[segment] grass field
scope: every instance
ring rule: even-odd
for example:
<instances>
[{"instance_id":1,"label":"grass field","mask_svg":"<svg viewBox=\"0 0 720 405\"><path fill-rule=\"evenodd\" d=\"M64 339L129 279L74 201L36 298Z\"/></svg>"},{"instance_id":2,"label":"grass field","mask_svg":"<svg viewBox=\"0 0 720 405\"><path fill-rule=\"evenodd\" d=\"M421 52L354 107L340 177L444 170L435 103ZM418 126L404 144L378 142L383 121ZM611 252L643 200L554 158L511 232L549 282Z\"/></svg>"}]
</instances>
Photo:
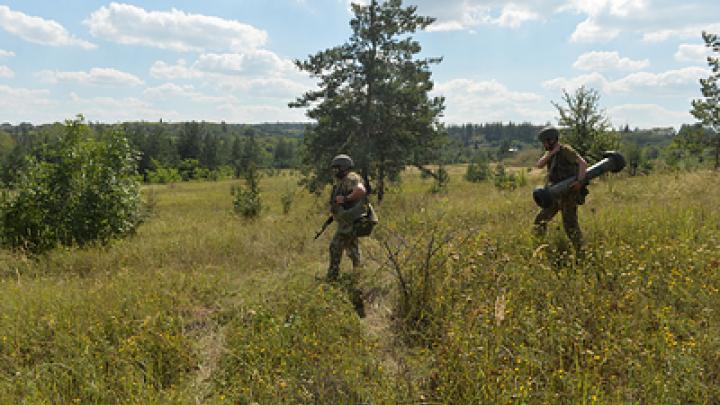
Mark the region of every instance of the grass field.
<instances>
[{"instance_id":1,"label":"grass field","mask_svg":"<svg viewBox=\"0 0 720 405\"><path fill-rule=\"evenodd\" d=\"M336 285L318 281L326 272L331 229L316 242L312 238L325 218L324 199L297 190L289 215L282 214L281 199L298 179L289 173L260 180L265 211L258 220L246 221L232 213L231 181L148 186L142 190L152 212L134 236L105 247L55 250L36 259L0 250L0 403L177 403L181 404L384 403L714 404L720 402L720 193L717 174L703 171L595 181L579 218L587 242L582 259L576 258L556 218L545 240L535 240L530 231L536 208L531 197L532 187L542 182L538 172L531 173L528 185L513 191L497 191L491 183L472 184L462 180L463 168L455 167L446 194L430 194L431 183L410 170L377 209L382 223L371 238L360 240L365 266L355 275L345 258L342 278ZM367 317L359 318L349 298L353 291L362 291Z\"/></svg>"}]
</instances>

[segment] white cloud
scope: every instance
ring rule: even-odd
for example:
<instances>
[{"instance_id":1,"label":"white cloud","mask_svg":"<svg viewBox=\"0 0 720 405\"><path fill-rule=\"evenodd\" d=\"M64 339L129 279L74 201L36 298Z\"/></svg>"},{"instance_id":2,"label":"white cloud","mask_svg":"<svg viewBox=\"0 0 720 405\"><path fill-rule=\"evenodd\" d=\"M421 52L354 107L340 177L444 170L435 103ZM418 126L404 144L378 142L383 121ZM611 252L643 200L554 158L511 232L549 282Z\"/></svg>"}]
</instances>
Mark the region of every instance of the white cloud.
<instances>
[{"instance_id":1,"label":"white cloud","mask_svg":"<svg viewBox=\"0 0 720 405\"><path fill-rule=\"evenodd\" d=\"M602 75L594 71L593 73L582 75L572 78L561 77L548 80L542 83L542 87L551 90L560 90L564 89L568 91L571 91L580 87L583 86L602 89L606 87L609 81Z\"/></svg>"},{"instance_id":2,"label":"white cloud","mask_svg":"<svg viewBox=\"0 0 720 405\"><path fill-rule=\"evenodd\" d=\"M87 41L77 38L72 35L61 25L55 21L33 16L29 16L23 13L11 10L8 6L0 5L0 27L4 29L8 32L30 42L44 45L55 46L76 46L86 49L92 49L97 47L95 45Z\"/></svg>"},{"instance_id":3,"label":"white cloud","mask_svg":"<svg viewBox=\"0 0 720 405\"><path fill-rule=\"evenodd\" d=\"M492 20L493 23L503 27L516 28L528 21L538 20L540 19L540 15L529 9L523 8L512 3L503 7L501 14L497 19Z\"/></svg>"},{"instance_id":4,"label":"white cloud","mask_svg":"<svg viewBox=\"0 0 720 405\"><path fill-rule=\"evenodd\" d=\"M621 33L620 29L604 27L600 25L594 20L589 18L578 24L570 39L573 42L607 42L617 37Z\"/></svg>"},{"instance_id":5,"label":"white cloud","mask_svg":"<svg viewBox=\"0 0 720 405\"><path fill-rule=\"evenodd\" d=\"M631 127L649 128L656 127L667 127L671 126L676 127L683 122L693 122L694 118L689 113L689 108L685 111L670 110L662 106L655 104L624 104L611 107L607 111L610 118L614 126L619 126L627 124Z\"/></svg>"},{"instance_id":6,"label":"white cloud","mask_svg":"<svg viewBox=\"0 0 720 405\"><path fill-rule=\"evenodd\" d=\"M205 76L203 72L195 70L194 68L187 66L187 62L181 58L174 66L161 61L157 61L151 66L150 71L151 76L161 79L173 80L180 79L197 79Z\"/></svg>"},{"instance_id":7,"label":"white cloud","mask_svg":"<svg viewBox=\"0 0 720 405\"><path fill-rule=\"evenodd\" d=\"M104 6L94 12L84 22L89 28L92 35L114 42L130 45L140 45L183 52L195 51L200 52L209 50L218 51L241 51L254 49L264 44L267 39L267 33L250 25L233 20L228 20L217 17L198 14L190 14L174 9L166 12L156 11L148 11L136 6L113 2L108 6Z\"/></svg>"},{"instance_id":8,"label":"white cloud","mask_svg":"<svg viewBox=\"0 0 720 405\"><path fill-rule=\"evenodd\" d=\"M241 74L251 76L282 75L296 71L294 64L289 60L278 57L275 53L265 50L255 50L240 54L201 54L193 67L201 71L222 73L227 74Z\"/></svg>"},{"instance_id":9,"label":"white cloud","mask_svg":"<svg viewBox=\"0 0 720 405\"><path fill-rule=\"evenodd\" d=\"M452 123L500 121L530 121L545 122L550 112L540 96L536 93L511 91L504 85L494 80L488 81L477 81L469 79L456 79L443 83L438 83L432 94L446 96L447 104L444 121Z\"/></svg>"},{"instance_id":10,"label":"white cloud","mask_svg":"<svg viewBox=\"0 0 720 405\"><path fill-rule=\"evenodd\" d=\"M720 24L710 24L706 23L704 24L698 24L673 28L658 29L647 32L643 34L643 40L649 42L662 42L671 39L683 39L696 38L702 42L701 31L714 32L720 32Z\"/></svg>"},{"instance_id":11,"label":"white cloud","mask_svg":"<svg viewBox=\"0 0 720 405\"><path fill-rule=\"evenodd\" d=\"M0 49L0 57L14 57L15 55L15 53L11 51L7 51Z\"/></svg>"},{"instance_id":12,"label":"white cloud","mask_svg":"<svg viewBox=\"0 0 720 405\"><path fill-rule=\"evenodd\" d=\"M13 78L15 75L13 70L6 66L2 65L0 65L0 78Z\"/></svg>"},{"instance_id":13,"label":"white cloud","mask_svg":"<svg viewBox=\"0 0 720 405\"><path fill-rule=\"evenodd\" d=\"M671 89L683 86L693 85L697 83L698 79L708 75L708 69L701 67L688 67L659 73L640 72L632 73L622 78L613 81L609 80L602 75L596 72L571 78L561 77L545 81L541 84L545 89L556 90L564 89L570 91L582 86L591 87L609 93L620 93L633 91L639 89L646 91L659 91L665 89Z\"/></svg>"},{"instance_id":14,"label":"white cloud","mask_svg":"<svg viewBox=\"0 0 720 405\"><path fill-rule=\"evenodd\" d=\"M680 44L677 51L674 55L675 60L682 62L705 62L707 57L711 55L710 49L704 45L686 44Z\"/></svg>"},{"instance_id":15,"label":"white cloud","mask_svg":"<svg viewBox=\"0 0 720 405\"><path fill-rule=\"evenodd\" d=\"M618 52L606 52L592 51L579 56L575 63L573 65L574 68L582 70L602 71L611 70L639 70L649 66L649 62L647 59L643 60L633 60L629 58L621 58Z\"/></svg>"},{"instance_id":16,"label":"white cloud","mask_svg":"<svg viewBox=\"0 0 720 405\"><path fill-rule=\"evenodd\" d=\"M59 112L59 115L67 117L69 112L76 111L82 112L87 119L96 121L107 122L140 121L138 120L156 121L162 118L164 120L180 120L180 114L172 110L159 109L150 103L146 101L133 97L118 98L116 97L82 97L74 93L70 93L70 101L63 111Z\"/></svg>"},{"instance_id":17,"label":"white cloud","mask_svg":"<svg viewBox=\"0 0 720 405\"><path fill-rule=\"evenodd\" d=\"M111 68L92 68L89 72L79 71L74 71L66 72L45 70L37 73L38 77L42 80L49 83L68 82L76 82L82 84L105 86L138 86L144 83L141 79L134 75Z\"/></svg>"},{"instance_id":18,"label":"white cloud","mask_svg":"<svg viewBox=\"0 0 720 405\"><path fill-rule=\"evenodd\" d=\"M0 84L0 109L8 113L1 119L17 123L22 122L36 122L38 115L44 114L53 103L49 98L50 92L44 89L38 89L14 88ZM47 119L42 122L48 122Z\"/></svg>"},{"instance_id":19,"label":"white cloud","mask_svg":"<svg viewBox=\"0 0 720 405\"><path fill-rule=\"evenodd\" d=\"M292 62L266 50L254 50L241 54L201 54L195 62L190 65L184 60L180 60L173 65L160 61L154 63L150 72L153 77L168 80L194 80L203 87L210 87L226 92L230 91L239 92L251 97L280 98L285 102L292 98L298 96L313 86L310 79L296 68Z\"/></svg>"},{"instance_id":20,"label":"white cloud","mask_svg":"<svg viewBox=\"0 0 720 405\"><path fill-rule=\"evenodd\" d=\"M610 92L627 92L641 88L664 88L698 83L698 79L708 75L707 69L699 67L687 67L685 68L658 73L639 72L631 74L621 79L611 82L608 86L606 90Z\"/></svg>"}]
</instances>

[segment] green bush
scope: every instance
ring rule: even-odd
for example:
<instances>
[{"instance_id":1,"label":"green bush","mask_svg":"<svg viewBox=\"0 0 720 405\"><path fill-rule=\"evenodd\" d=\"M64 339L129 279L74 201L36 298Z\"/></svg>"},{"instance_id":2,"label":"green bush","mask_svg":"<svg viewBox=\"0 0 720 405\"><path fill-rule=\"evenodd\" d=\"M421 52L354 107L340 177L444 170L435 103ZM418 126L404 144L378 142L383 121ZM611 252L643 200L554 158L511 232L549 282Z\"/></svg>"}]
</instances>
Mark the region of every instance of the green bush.
<instances>
[{"instance_id":1,"label":"green bush","mask_svg":"<svg viewBox=\"0 0 720 405\"><path fill-rule=\"evenodd\" d=\"M478 157L471 162L467 167L465 175L465 179L470 182L481 182L486 180L491 177L491 173L488 161L485 157Z\"/></svg>"},{"instance_id":2,"label":"green bush","mask_svg":"<svg viewBox=\"0 0 720 405\"><path fill-rule=\"evenodd\" d=\"M260 175L254 164L251 164L249 168L243 174L246 180L247 188L240 186L236 186L231 189L231 193L234 197L233 205L234 207L234 211L246 218L252 218L257 217L260 215L262 208L259 186Z\"/></svg>"},{"instance_id":3,"label":"green bush","mask_svg":"<svg viewBox=\"0 0 720 405\"><path fill-rule=\"evenodd\" d=\"M12 194L6 194L0 202L0 223L4 245L37 253L51 249L59 244L81 246L94 242L104 243L115 237L131 233L140 222L140 204L139 185L135 179L138 154L131 147L127 139L116 132L105 135L100 139L87 138L88 128L80 115L74 120L66 120L65 133L56 141L46 145L38 154L39 158L29 158L27 168L21 173Z\"/></svg>"},{"instance_id":4,"label":"green bush","mask_svg":"<svg viewBox=\"0 0 720 405\"><path fill-rule=\"evenodd\" d=\"M496 167L493 174L494 182L495 187L501 190L514 190L527 184L527 179L523 171L519 171L518 173L508 173L503 164L499 163Z\"/></svg>"}]
</instances>

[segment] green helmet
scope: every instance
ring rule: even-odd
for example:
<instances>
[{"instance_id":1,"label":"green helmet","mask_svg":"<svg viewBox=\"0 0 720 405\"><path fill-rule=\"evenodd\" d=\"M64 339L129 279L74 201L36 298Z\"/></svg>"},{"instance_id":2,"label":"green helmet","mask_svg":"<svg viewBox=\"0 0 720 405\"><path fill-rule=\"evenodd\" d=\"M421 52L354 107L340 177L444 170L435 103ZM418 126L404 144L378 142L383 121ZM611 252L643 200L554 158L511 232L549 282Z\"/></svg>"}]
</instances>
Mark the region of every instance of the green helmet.
<instances>
[{"instance_id":1,"label":"green helmet","mask_svg":"<svg viewBox=\"0 0 720 405\"><path fill-rule=\"evenodd\" d=\"M345 154L339 154L333 158L331 163L331 167L338 167L344 170L347 170L353 167L353 161L351 157Z\"/></svg>"},{"instance_id":2,"label":"green helmet","mask_svg":"<svg viewBox=\"0 0 720 405\"><path fill-rule=\"evenodd\" d=\"M539 131L537 136L539 141L543 142L547 140L553 140L557 141L559 137L559 131L556 127L552 126L546 126Z\"/></svg>"}]
</instances>

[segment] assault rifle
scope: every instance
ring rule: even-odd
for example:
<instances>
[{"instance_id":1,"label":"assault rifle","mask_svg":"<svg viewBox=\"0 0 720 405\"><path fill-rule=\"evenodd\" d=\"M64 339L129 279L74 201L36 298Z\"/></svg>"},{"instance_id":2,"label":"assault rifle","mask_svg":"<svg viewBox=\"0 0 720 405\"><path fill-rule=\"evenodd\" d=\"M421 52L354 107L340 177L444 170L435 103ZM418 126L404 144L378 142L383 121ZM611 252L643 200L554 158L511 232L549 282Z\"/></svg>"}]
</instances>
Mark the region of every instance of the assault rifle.
<instances>
[{"instance_id":1,"label":"assault rifle","mask_svg":"<svg viewBox=\"0 0 720 405\"><path fill-rule=\"evenodd\" d=\"M314 238L314 240L317 240L324 232L328 226L332 223L334 219L332 215L330 215L325 221L322 225L321 229L317 232Z\"/></svg>"}]
</instances>

